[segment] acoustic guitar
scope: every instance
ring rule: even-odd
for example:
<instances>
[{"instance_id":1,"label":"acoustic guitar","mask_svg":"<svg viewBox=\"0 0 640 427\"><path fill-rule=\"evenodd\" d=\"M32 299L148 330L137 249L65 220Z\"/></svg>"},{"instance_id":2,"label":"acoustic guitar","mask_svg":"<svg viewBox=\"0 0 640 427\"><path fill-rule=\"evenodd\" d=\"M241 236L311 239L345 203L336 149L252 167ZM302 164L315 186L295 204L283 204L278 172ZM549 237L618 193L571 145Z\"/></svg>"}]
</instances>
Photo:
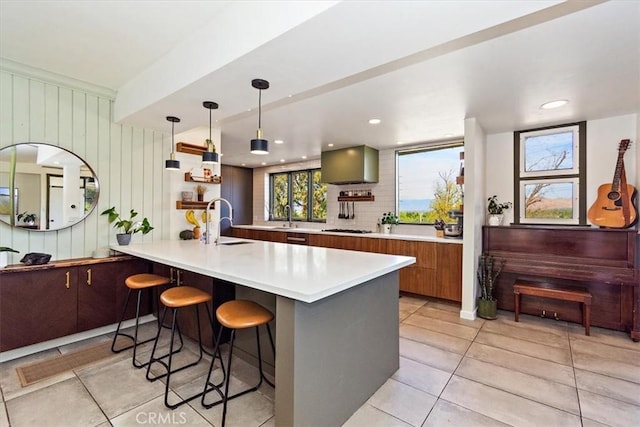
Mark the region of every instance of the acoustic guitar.
<instances>
[{"instance_id":1,"label":"acoustic guitar","mask_svg":"<svg viewBox=\"0 0 640 427\"><path fill-rule=\"evenodd\" d=\"M599 186L597 198L588 211L588 218L592 224L603 227L614 228L627 228L635 224L637 217L637 210L634 204L636 189L630 184L626 184L626 176L624 168L623 156L630 144L630 139L625 139L620 142L618 150L618 156L616 166L612 183L603 184Z\"/></svg>"}]
</instances>

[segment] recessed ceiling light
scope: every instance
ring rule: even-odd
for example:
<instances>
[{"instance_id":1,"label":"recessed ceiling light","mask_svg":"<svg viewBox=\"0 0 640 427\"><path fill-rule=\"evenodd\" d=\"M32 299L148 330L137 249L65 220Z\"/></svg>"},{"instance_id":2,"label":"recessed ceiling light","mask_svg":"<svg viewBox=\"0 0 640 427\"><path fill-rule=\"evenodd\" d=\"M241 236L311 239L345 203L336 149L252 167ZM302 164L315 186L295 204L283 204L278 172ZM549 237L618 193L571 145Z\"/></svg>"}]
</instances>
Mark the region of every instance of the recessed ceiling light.
<instances>
[{"instance_id":1,"label":"recessed ceiling light","mask_svg":"<svg viewBox=\"0 0 640 427\"><path fill-rule=\"evenodd\" d=\"M261 165L265 166L266 164L266 162L262 162Z\"/></svg>"},{"instance_id":2,"label":"recessed ceiling light","mask_svg":"<svg viewBox=\"0 0 640 427\"><path fill-rule=\"evenodd\" d=\"M293 94L289 94L288 96L289 98L293 97Z\"/></svg>"},{"instance_id":3,"label":"recessed ceiling light","mask_svg":"<svg viewBox=\"0 0 640 427\"><path fill-rule=\"evenodd\" d=\"M274 140L274 143L277 144L282 144L285 142L282 140L276 139L278 140Z\"/></svg>"},{"instance_id":4,"label":"recessed ceiling light","mask_svg":"<svg viewBox=\"0 0 640 427\"><path fill-rule=\"evenodd\" d=\"M285 162L285 159L280 159L280 161L281 163Z\"/></svg>"},{"instance_id":5,"label":"recessed ceiling light","mask_svg":"<svg viewBox=\"0 0 640 427\"><path fill-rule=\"evenodd\" d=\"M246 166L246 163L242 163L241 166Z\"/></svg>"},{"instance_id":6,"label":"recessed ceiling light","mask_svg":"<svg viewBox=\"0 0 640 427\"><path fill-rule=\"evenodd\" d=\"M308 156L304 155L303 154L302 159L307 159L307 157Z\"/></svg>"},{"instance_id":7,"label":"recessed ceiling light","mask_svg":"<svg viewBox=\"0 0 640 427\"><path fill-rule=\"evenodd\" d=\"M377 124L381 123L381 120L379 119L374 118L369 120L369 124Z\"/></svg>"},{"instance_id":8,"label":"recessed ceiling light","mask_svg":"<svg viewBox=\"0 0 640 427\"><path fill-rule=\"evenodd\" d=\"M328 146L328 147L332 147L335 145L333 143L329 143Z\"/></svg>"},{"instance_id":9,"label":"recessed ceiling light","mask_svg":"<svg viewBox=\"0 0 640 427\"><path fill-rule=\"evenodd\" d=\"M556 100L545 103L540 106L541 109L552 109L561 107L565 105L570 101L563 99L561 100Z\"/></svg>"},{"instance_id":10,"label":"recessed ceiling light","mask_svg":"<svg viewBox=\"0 0 640 427\"><path fill-rule=\"evenodd\" d=\"M449 138L453 137L454 135L452 133L448 133L444 135L444 137Z\"/></svg>"},{"instance_id":11,"label":"recessed ceiling light","mask_svg":"<svg viewBox=\"0 0 640 427\"><path fill-rule=\"evenodd\" d=\"M406 143L403 141L397 141L397 144L400 145Z\"/></svg>"}]
</instances>

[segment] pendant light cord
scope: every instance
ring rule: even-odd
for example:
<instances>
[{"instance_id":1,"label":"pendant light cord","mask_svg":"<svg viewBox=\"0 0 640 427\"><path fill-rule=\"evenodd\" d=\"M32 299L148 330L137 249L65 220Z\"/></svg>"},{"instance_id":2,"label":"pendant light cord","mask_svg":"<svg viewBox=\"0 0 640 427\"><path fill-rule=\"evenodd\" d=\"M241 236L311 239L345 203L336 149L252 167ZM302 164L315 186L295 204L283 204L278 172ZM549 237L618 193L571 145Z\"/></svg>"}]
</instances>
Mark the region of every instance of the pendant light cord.
<instances>
[{"instance_id":1,"label":"pendant light cord","mask_svg":"<svg viewBox=\"0 0 640 427\"><path fill-rule=\"evenodd\" d=\"M210 118L209 123L209 141L212 141L212 135L211 131L212 125L212 111L213 110L209 109L210 115L209 113Z\"/></svg>"},{"instance_id":2,"label":"pendant light cord","mask_svg":"<svg viewBox=\"0 0 640 427\"><path fill-rule=\"evenodd\" d=\"M172 121L172 141L171 154L175 154L175 143L174 130L175 122Z\"/></svg>"},{"instance_id":3,"label":"pendant light cord","mask_svg":"<svg viewBox=\"0 0 640 427\"><path fill-rule=\"evenodd\" d=\"M261 129L261 95L262 89L259 89L259 124L258 128Z\"/></svg>"}]
</instances>

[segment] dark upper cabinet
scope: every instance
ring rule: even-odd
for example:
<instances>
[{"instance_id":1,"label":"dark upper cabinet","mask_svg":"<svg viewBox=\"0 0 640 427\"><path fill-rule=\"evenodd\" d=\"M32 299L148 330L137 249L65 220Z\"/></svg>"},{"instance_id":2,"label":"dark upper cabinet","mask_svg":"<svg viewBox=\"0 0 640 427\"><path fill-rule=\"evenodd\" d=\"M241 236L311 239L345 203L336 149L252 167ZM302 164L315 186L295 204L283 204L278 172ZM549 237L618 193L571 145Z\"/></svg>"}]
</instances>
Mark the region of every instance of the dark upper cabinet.
<instances>
[{"instance_id":1,"label":"dark upper cabinet","mask_svg":"<svg viewBox=\"0 0 640 427\"><path fill-rule=\"evenodd\" d=\"M221 197L226 199L233 205L233 222L237 225L245 225L252 224L253 204L253 170L249 168L245 168L226 165L221 165L221 172L223 179L221 186ZM225 220L221 225L221 235L231 235L230 224ZM228 208L224 203L219 204L221 210L220 213L221 218L229 215Z\"/></svg>"}]
</instances>

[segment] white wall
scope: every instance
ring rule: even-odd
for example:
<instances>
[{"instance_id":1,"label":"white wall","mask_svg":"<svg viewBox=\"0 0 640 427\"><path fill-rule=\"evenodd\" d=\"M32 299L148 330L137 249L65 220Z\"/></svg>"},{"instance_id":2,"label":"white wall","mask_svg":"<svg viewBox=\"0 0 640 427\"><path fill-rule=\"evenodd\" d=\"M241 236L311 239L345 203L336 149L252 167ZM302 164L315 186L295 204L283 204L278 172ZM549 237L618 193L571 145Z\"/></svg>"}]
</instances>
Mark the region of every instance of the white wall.
<instances>
[{"instance_id":1,"label":"white wall","mask_svg":"<svg viewBox=\"0 0 640 427\"><path fill-rule=\"evenodd\" d=\"M175 207L176 194L171 193L168 179L164 171L164 160L170 149L170 136L164 133L112 123L112 97L99 90L93 91L85 84L72 85L68 79L61 83L53 77L49 79L2 69L0 73L0 148L19 142L43 142L63 147L83 158L96 172L99 182L99 200L97 208L82 222L65 230L42 232L29 232L0 223L0 246L9 246L21 252L10 256L9 263L17 263L26 252L43 252L52 254L52 259L65 259L91 256L92 250L115 243L115 231L99 213L113 205L122 213L134 208L143 216L147 216L156 229L146 236L135 234L134 241L157 240L171 236L170 206Z\"/></svg>"},{"instance_id":2,"label":"white wall","mask_svg":"<svg viewBox=\"0 0 640 427\"><path fill-rule=\"evenodd\" d=\"M626 174L628 183L637 187L638 154L636 137L638 130L638 114L633 114L600 119L587 122L587 208L596 200L598 186L612 181L618 153L618 146L621 139L629 139L633 142L624 157ZM513 160L514 152L512 132L487 135L485 175L486 179L485 198L497 193L499 201L513 201L513 175L514 171ZM506 210L505 215L505 223L511 223L513 219L513 210Z\"/></svg>"}]
</instances>

